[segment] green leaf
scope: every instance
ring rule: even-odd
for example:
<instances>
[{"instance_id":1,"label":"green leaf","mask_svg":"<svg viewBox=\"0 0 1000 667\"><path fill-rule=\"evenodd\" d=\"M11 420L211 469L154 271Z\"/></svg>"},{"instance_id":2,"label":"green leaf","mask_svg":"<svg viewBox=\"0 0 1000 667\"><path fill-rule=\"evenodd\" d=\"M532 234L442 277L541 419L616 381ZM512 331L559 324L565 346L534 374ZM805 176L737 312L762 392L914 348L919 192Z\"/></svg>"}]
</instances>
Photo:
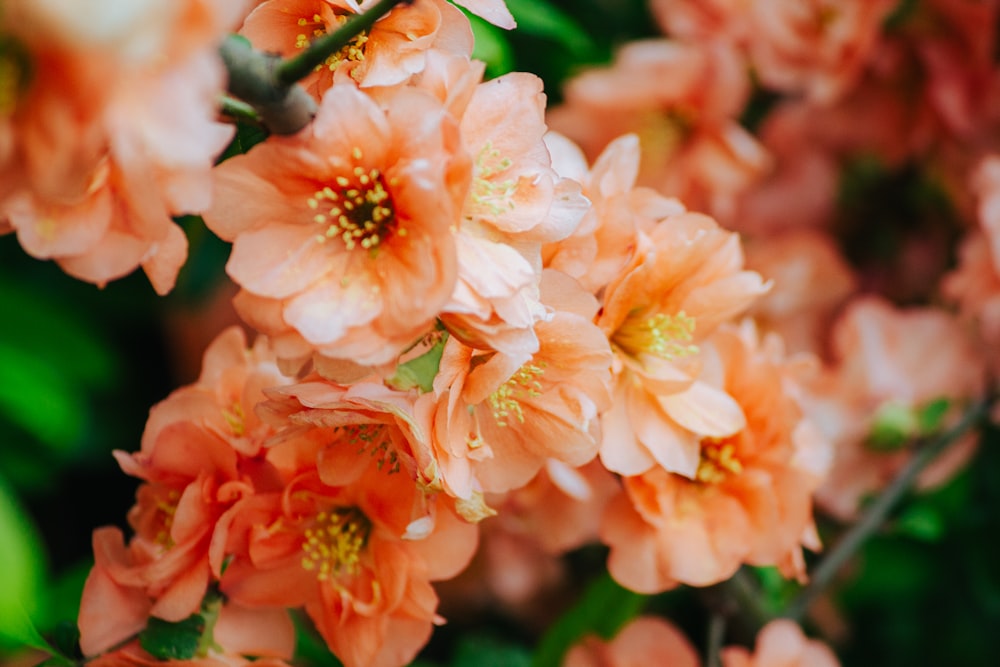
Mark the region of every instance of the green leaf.
<instances>
[{"instance_id":1,"label":"green leaf","mask_svg":"<svg viewBox=\"0 0 1000 667\"><path fill-rule=\"evenodd\" d=\"M199 613L177 622L170 622L154 617L150 618L146 628L139 636L141 647L151 655L160 660L189 660L196 656L206 629L206 618Z\"/></svg>"},{"instance_id":2,"label":"green leaf","mask_svg":"<svg viewBox=\"0 0 1000 667\"><path fill-rule=\"evenodd\" d=\"M898 533L924 541L932 542L940 540L945 532L945 519L936 508L928 503L919 503L908 508L894 521L894 529Z\"/></svg>"},{"instance_id":3,"label":"green leaf","mask_svg":"<svg viewBox=\"0 0 1000 667\"><path fill-rule=\"evenodd\" d=\"M54 649L45 641L32 622L32 617L41 610L41 589L43 553L41 545L31 521L4 483L0 480L0 646L28 646L54 653Z\"/></svg>"},{"instance_id":4,"label":"green leaf","mask_svg":"<svg viewBox=\"0 0 1000 667\"><path fill-rule=\"evenodd\" d=\"M880 406L874 415L871 430L865 444L870 449L877 451L894 451L902 448L914 437L919 433L919 421L915 410L911 407L891 402L887 402Z\"/></svg>"},{"instance_id":5,"label":"green leaf","mask_svg":"<svg viewBox=\"0 0 1000 667\"><path fill-rule=\"evenodd\" d=\"M943 419L951 406L951 402L946 398L942 397L930 402L919 409L916 415L921 435L925 435L933 433L940 429L942 425Z\"/></svg>"},{"instance_id":6,"label":"green leaf","mask_svg":"<svg viewBox=\"0 0 1000 667\"><path fill-rule=\"evenodd\" d=\"M515 62L513 50L503 30L477 17L465 12L470 21L474 37L474 45L472 57L486 63L485 78L495 78L514 70Z\"/></svg>"},{"instance_id":7,"label":"green leaf","mask_svg":"<svg viewBox=\"0 0 1000 667\"><path fill-rule=\"evenodd\" d=\"M608 573L604 573L590 584L577 604L561 617L542 638L533 662L533 667L559 667L568 648L588 633L595 633L605 639L613 637L623 625L639 614L646 602L646 596L625 589L615 582Z\"/></svg>"},{"instance_id":8,"label":"green leaf","mask_svg":"<svg viewBox=\"0 0 1000 667\"><path fill-rule=\"evenodd\" d=\"M486 635L473 635L460 638L450 667L529 667L531 663L530 653L523 647Z\"/></svg>"},{"instance_id":9,"label":"green leaf","mask_svg":"<svg viewBox=\"0 0 1000 667\"><path fill-rule=\"evenodd\" d=\"M448 335L444 335L426 352L398 366L395 375L385 383L392 388L403 391L418 387L425 393L433 390L433 382L439 370L444 345Z\"/></svg>"},{"instance_id":10,"label":"green leaf","mask_svg":"<svg viewBox=\"0 0 1000 667\"><path fill-rule=\"evenodd\" d=\"M517 30L524 33L553 40L568 50L575 57L581 57L595 50L593 42L585 30L567 14L545 0L507 0L506 4L517 22Z\"/></svg>"}]
</instances>

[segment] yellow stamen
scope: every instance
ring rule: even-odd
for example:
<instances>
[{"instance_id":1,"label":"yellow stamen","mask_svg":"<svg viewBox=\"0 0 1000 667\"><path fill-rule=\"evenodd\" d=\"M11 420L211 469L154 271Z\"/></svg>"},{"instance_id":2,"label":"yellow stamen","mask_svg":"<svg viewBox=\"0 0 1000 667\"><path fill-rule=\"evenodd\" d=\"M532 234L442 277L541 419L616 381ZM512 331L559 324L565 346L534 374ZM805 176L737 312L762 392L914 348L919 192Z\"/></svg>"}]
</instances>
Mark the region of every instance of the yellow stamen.
<instances>
[{"instance_id":1,"label":"yellow stamen","mask_svg":"<svg viewBox=\"0 0 1000 667\"><path fill-rule=\"evenodd\" d=\"M526 399L541 396L542 386L539 379L544 373L545 364L527 363L519 369L502 385L487 398L488 402L493 411L493 415L499 426L508 426L508 419L512 416L520 423L524 423L524 416L521 401Z\"/></svg>"},{"instance_id":2,"label":"yellow stamen","mask_svg":"<svg viewBox=\"0 0 1000 667\"><path fill-rule=\"evenodd\" d=\"M700 461L695 477L697 481L708 484L717 484L723 481L730 475L737 475L743 472L743 465L735 456L735 445L731 439L723 439L705 438L701 444Z\"/></svg>"},{"instance_id":3,"label":"yellow stamen","mask_svg":"<svg viewBox=\"0 0 1000 667\"><path fill-rule=\"evenodd\" d=\"M357 507L348 507L318 513L303 533L304 539L302 544L303 556L300 564L304 570L315 572L318 580L324 581L342 574L353 575L360 570L361 555L366 545L372 526L370 521Z\"/></svg>"},{"instance_id":4,"label":"yellow stamen","mask_svg":"<svg viewBox=\"0 0 1000 667\"><path fill-rule=\"evenodd\" d=\"M641 318L629 316L613 337L612 341L625 352L634 357L644 354L654 355L668 361L698 354L699 348L695 345L687 344L692 340L696 323L693 317L688 316L683 310L673 315L661 313L645 318Z\"/></svg>"}]
</instances>

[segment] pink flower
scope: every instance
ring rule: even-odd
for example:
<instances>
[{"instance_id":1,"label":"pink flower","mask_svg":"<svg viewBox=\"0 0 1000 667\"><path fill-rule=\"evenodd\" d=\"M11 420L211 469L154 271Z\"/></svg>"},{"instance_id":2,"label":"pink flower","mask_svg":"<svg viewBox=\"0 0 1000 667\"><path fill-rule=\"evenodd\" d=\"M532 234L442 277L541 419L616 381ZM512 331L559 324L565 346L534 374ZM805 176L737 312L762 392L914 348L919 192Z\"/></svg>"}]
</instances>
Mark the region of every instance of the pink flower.
<instances>
[{"instance_id":1,"label":"pink flower","mask_svg":"<svg viewBox=\"0 0 1000 667\"><path fill-rule=\"evenodd\" d=\"M722 650L721 659L722 667L839 667L840 663L829 647L817 640L809 639L795 623L786 619L778 619L767 624L758 634L754 651L741 647L727 647Z\"/></svg>"},{"instance_id":2,"label":"pink flower","mask_svg":"<svg viewBox=\"0 0 1000 667\"><path fill-rule=\"evenodd\" d=\"M639 136L642 157L637 183L679 198L689 209L705 211L725 221L732 217L734 198L757 180L769 165L769 158L754 137L735 122L747 100L750 85L741 61L732 50L718 43L648 40L632 42L621 49L610 67L586 71L566 83L564 103L548 112L549 127L578 143L588 158L594 160L611 140L632 131Z\"/></svg>"},{"instance_id":3,"label":"pink flower","mask_svg":"<svg viewBox=\"0 0 1000 667\"><path fill-rule=\"evenodd\" d=\"M937 400L947 400L938 428L957 418L966 403L983 393L986 365L955 318L943 310L928 307L900 309L877 297L859 297L852 302L833 327L831 345L833 361L827 370L805 386L805 410L834 445L834 463L827 480L817 494L817 501L823 509L844 520L853 517L864 497L884 487L913 453L904 446L909 440L923 434L916 415ZM949 476L971 453L976 438L965 439L922 476L924 486ZM871 439L875 428L890 429L889 440Z\"/></svg>"},{"instance_id":4,"label":"pink flower","mask_svg":"<svg viewBox=\"0 0 1000 667\"><path fill-rule=\"evenodd\" d=\"M823 356L827 346L827 334L839 309L857 288L857 279L829 235L819 231L799 230L750 240L745 244L748 266L771 279L774 287L753 305L749 313L763 330L778 332L790 353L807 352L819 357Z\"/></svg>"},{"instance_id":5,"label":"pink flower","mask_svg":"<svg viewBox=\"0 0 1000 667\"><path fill-rule=\"evenodd\" d=\"M14 93L0 115L0 214L30 254L55 260L70 274L101 286L142 266L158 294L169 292L186 257L186 238L171 216L205 210L211 193L209 173L215 158L231 137L232 129L215 122L216 97L223 86L223 69L214 48L229 27L235 10L199 0L187 0L163 9L150 3L126 8L110 1L95 9L106 13L85 30L74 28L66 18L74 14L59 0L33 3L17 2L5 7L3 23L12 22Z\"/></svg>"},{"instance_id":6,"label":"pink flower","mask_svg":"<svg viewBox=\"0 0 1000 667\"><path fill-rule=\"evenodd\" d=\"M526 73L513 73L477 85L461 117L462 140L473 157L472 183L462 211L462 222L457 234L459 257L458 283L450 301L444 306L441 321L450 332L468 345L513 355L534 353L538 348L533 324L547 315L539 300L542 243L559 240L571 234L590 205L580 193L579 184L556 173L543 140L545 99L540 78Z\"/></svg>"},{"instance_id":7,"label":"pink flower","mask_svg":"<svg viewBox=\"0 0 1000 667\"><path fill-rule=\"evenodd\" d=\"M692 213L683 213L663 219L640 237L640 245L631 262L604 291L604 305L597 322L608 337L615 353L615 396L611 408L601 417L606 425L600 451L601 461L612 471L634 476L659 465L673 472L693 476L698 466L699 439L706 437L724 438L739 431L746 423L738 405L720 386L723 369L710 353L703 355L699 346L721 324L741 313L768 288L758 274L743 269L743 255L738 235L723 230L709 217Z\"/></svg>"},{"instance_id":8,"label":"pink flower","mask_svg":"<svg viewBox=\"0 0 1000 667\"><path fill-rule=\"evenodd\" d=\"M204 215L209 228L235 244L226 271L243 289L235 304L240 315L254 327L273 337L278 355L296 369L315 352L321 357L372 365L390 362L428 330L454 288L458 266L452 233L468 185L469 161L458 145L457 129L445 111L431 96L417 89L402 89L382 109L352 85L338 85L327 92L313 124L294 137L275 137L217 167L214 206Z\"/></svg>"},{"instance_id":9,"label":"pink flower","mask_svg":"<svg viewBox=\"0 0 1000 667\"><path fill-rule=\"evenodd\" d=\"M598 413L608 406L611 356L605 336L591 322L597 304L571 278L549 271L543 276L542 302L554 308L552 317L535 324L540 349L528 357L477 351L450 337L445 346L433 392L418 398L418 405L431 404L434 416L432 441L446 490L457 498L468 499L477 491L500 492L521 486L530 480L550 457L578 467L596 456L599 433Z\"/></svg>"},{"instance_id":10,"label":"pink flower","mask_svg":"<svg viewBox=\"0 0 1000 667\"><path fill-rule=\"evenodd\" d=\"M562 667L631 667L639 665L669 665L673 667L700 667L700 661L697 652L684 635L674 626L664 619L651 616L641 616L632 620L611 640L606 642L592 636L585 637L581 642L572 647L565 657Z\"/></svg>"},{"instance_id":11,"label":"pink flower","mask_svg":"<svg viewBox=\"0 0 1000 667\"><path fill-rule=\"evenodd\" d=\"M664 197L652 189L635 186L640 163L639 138L632 133L613 140L600 154L589 171L584 156L578 147L562 135L550 131L546 138L547 144L557 157L554 166L561 173L582 182L584 195L591 201L591 207L569 237L545 245L543 255L546 266L559 270L576 279L593 294L598 294L622 271L638 248L638 231L652 227L661 219L684 212L684 208L677 200Z\"/></svg>"},{"instance_id":12,"label":"pink flower","mask_svg":"<svg viewBox=\"0 0 1000 667\"><path fill-rule=\"evenodd\" d=\"M263 342L248 351L241 330L234 327L221 334L206 352L202 374L197 383L178 390L151 410L139 453L113 452L124 472L145 481L137 491L137 502L127 516L135 534L126 544L120 529L109 527L94 532L95 566L87 580L80 612L81 647L87 655L97 654L146 626L149 615L175 622L197 612L213 578L213 545L221 516L240 499L251 495L270 474L262 462L253 460L271 431L254 417L253 406L263 398L262 387L282 382Z\"/></svg>"},{"instance_id":13,"label":"pink flower","mask_svg":"<svg viewBox=\"0 0 1000 667\"><path fill-rule=\"evenodd\" d=\"M725 373L723 389L736 400L746 417L746 425L730 437L708 437L700 439L696 472L690 478L657 466L641 474L623 478L624 491L610 503L602 522L601 539L611 547L607 568L617 582L642 594L664 591L680 583L703 587L729 578L742 564L777 565L788 575L800 575L804 569L801 553L803 543L818 549L812 522L811 497L826 470L829 456L826 444L804 418L790 391L791 371L780 355L780 342L770 338L758 344L752 330L720 329L712 339Z\"/></svg>"}]
</instances>

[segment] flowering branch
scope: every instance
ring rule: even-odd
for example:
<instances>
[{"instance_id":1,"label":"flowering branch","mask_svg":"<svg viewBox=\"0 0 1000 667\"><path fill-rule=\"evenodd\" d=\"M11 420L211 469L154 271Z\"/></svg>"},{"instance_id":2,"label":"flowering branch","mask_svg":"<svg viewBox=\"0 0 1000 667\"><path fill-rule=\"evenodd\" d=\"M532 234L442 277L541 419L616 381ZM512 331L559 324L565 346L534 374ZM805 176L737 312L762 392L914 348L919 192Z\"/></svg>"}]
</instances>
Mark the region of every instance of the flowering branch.
<instances>
[{"instance_id":1,"label":"flowering branch","mask_svg":"<svg viewBox=\"0 0 1000 667\"><path fill-rule=\"evenodd\" d=\"M789 605L782 615L793 620L800 621L816 597L829 585L836 574L872 533L876 531L886 520L890 511L912 485L920 473L948 447L978 423L987 413L991 400L985 399L978 402L950 429L933 438L927 439L917 445L914 455L883 493L879 495L859 519L827 553L811 575L810 582Z\"/></svg>"},{"instance_id":2,"label":"flowering branch","mask_svg":"<svg viewBox=\"0 0 1000 667\"><path fill-rule=\"evenodd\" d=\"M361 32L370 29L373 24L397 5L411 0L380 0L370 10L352 17L336 30L314 41L303 53L288 59L255 50L245 38L235 35L226 38L220 48L220 55L229 74L228 92L250 105L259 115L261 121L275 134L284 135L294 134L310 123L316 112L316 103L306 91L295 84L331 55L335 53Z\"/></svg>"}]
</instances>

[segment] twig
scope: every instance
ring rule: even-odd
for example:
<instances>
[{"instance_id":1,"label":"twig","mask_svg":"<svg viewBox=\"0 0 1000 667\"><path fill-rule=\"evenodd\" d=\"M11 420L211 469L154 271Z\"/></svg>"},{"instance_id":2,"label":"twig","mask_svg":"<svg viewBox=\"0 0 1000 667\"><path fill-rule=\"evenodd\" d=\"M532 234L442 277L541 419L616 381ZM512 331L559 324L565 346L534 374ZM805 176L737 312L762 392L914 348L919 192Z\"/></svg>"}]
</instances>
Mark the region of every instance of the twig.
<instances>
[{"instance_id":1,"label":"twig","mask_svg":"<svg viewBox=\"0 0 1000 667\"><path fill-rule=\"evenodd\" d=\"M316 104L312 97L296 83L363 31L370 29L375 22L397 5L412 0L381 0L367 11L353 16L336 30L316 40L304 51L294 57L282 60L279 56L256 51L246 39L236 35L229 35L220 47L220 54L229 75L228 92L251 107L271 132L280 135L293 135L309 124L316 112Z\"/></svg>"},{"instance_id":2,"label":"twig","mask_svg":"<svg viewBox=\"0 0 1000 667\"><path fill-rule=\"evenodd\" d=\"M726 626L726 616L720 612L713 612L709 621L706 654L706 659L705 663L706 667L721 667L721 649L725 634Z\"/></svg>"},{"instance_id":3,"label":"twig","mask_svg":"<svg viewBox=\"0 0 1000 667\"><path fill-rule=\"evenodd\" d=\"M381 0L368 10L360 14L354 14L343 23L338 29L315 40L304 51L293 58L286 59L275 67L275 80L282 85L289 86L307 76L317 66L321 64L331 55L337 52L359 34L371 28L377 20L392 10L395 6L404 2L408 3L413 0Z\"/></svg>"},{"instance_id":4,"label":"twig","mask_svg":"<svg viewBox=\"0 0 1000 667\"><path fill-rule=\"evenodd\" d=\"M782 616L798 621L802 619L814 599L828 586L844 564L851 558L868 537L884 523L893 507L912 485L920 473L945 449L981 420L987 413L990 401L985 399L975 404L956 425L938 436L927 439L918 445L914 454L897 476L866 510L858 521L848 529L820 562L810 576L810 582L788 606Z\"/></svg>"}]
</instances>

